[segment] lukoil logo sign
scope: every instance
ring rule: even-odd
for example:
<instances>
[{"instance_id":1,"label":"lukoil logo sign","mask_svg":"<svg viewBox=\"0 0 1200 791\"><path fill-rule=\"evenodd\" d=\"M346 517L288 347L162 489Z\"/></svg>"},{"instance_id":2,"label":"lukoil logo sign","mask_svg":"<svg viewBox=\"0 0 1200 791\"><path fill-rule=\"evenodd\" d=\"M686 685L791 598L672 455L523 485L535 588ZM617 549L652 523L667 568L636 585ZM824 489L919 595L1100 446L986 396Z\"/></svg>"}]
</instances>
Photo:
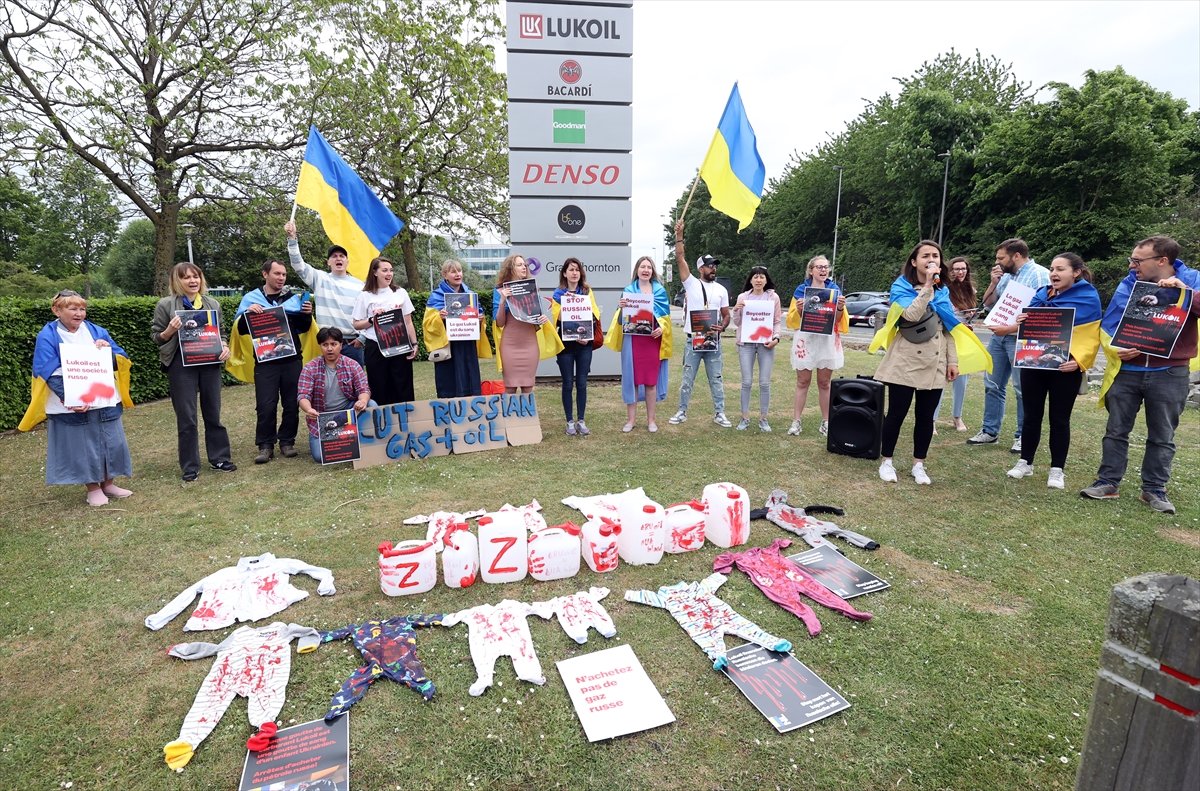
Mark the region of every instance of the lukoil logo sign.
<instances>
[{"instance_id":1,"label":"lukoil logo sign","mask_svg":"<svg viewBox=\"0 0 1200 791\"><path fill-rule=\"evenodd\" d=\"M552 121L553 129L553 142L557 144L586 144L586 111L574 109L554 109Z\"/></svg>"},{"instance_id":2,"label":"lukoil logo sign","mask_svg":"<svg viewBox=\"0 0 1200 791\"><path fill-rule=\"evenodd\" d=\"M557 38L621 40L617 20L588 18L543 16L538 14L520 14L520 37L530 39Z\"/></svg>"},{"instance_id":3,"label":"lukoil logo sign","mask_svg":"<svg viewBox=\"0 0 1200 791\"><path fill-rule=\"evenodd\" d=\"M543 39L543 16L536 14L521 14L519 18L519 23L520 37L530 39Z\"/></svg>"}]
</instances>

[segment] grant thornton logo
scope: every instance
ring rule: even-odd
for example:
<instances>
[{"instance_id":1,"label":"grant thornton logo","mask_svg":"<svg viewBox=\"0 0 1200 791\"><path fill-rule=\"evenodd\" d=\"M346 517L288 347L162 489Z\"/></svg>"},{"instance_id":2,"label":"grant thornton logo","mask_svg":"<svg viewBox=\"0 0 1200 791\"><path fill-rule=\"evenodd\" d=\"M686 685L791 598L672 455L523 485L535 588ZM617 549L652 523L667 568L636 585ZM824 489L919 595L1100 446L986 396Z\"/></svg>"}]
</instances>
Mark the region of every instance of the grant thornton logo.
<instances>
[{"instance_id":1,"label":"grant thornton logo","mask_svg":"<svg viewBox=\"0 0 1200 791\"><path fill-rule=\"evenodd\" d=\"M586 111L578 109L563 109L555 108L553 112L553 143L558 144L574 144L581 145L586 143Z\"/></svg>"},{"instance_id":2,"label":"grant thornton logo","mask_svg":"<svg viewBox=\"0 0 1200 791\"><path fill-rule=\"evenodd\" d=\"M541 270L543 266L539 259L535 257L526 257L526 261L529 271L531 277L535 277Z\"/></svg>"}]
</instances>

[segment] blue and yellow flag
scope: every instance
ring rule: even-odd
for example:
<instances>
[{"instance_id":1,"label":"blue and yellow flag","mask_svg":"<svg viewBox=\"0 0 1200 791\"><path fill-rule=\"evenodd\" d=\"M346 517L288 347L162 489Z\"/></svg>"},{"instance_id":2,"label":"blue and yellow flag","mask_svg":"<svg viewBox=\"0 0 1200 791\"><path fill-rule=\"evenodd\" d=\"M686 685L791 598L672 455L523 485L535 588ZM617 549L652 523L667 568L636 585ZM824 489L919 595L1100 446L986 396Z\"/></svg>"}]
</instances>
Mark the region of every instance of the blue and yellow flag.
<instances>
[{"instance_id":1,"label":"blue and yellow flag","mask_svg":"<svg viewBox=\"0 0 1200 791\"><path fill-rule=\"evenodd\" d=\"M364 279L368 271L370 262L404 226L403 222L390 210L330 146L313 125L310 130L295 199L296 204L314 210L319 214L326 234L332 242L348 250L348 271L357 278Z\"/></svg>"},{"instance_id":2,"label":"blue and yellow flag","mask_svg":"<svg viewBox=\"0 0 1200 791\"><path fill-rule=\"evenodd\" d=\"M765 180L765 168L757 150L755 134L747 118L738 88L735 83L709 149L699 172L710 191L712 207L737 220L739 232L750 224L761 201Z\"/></svg>"}]
</instances>

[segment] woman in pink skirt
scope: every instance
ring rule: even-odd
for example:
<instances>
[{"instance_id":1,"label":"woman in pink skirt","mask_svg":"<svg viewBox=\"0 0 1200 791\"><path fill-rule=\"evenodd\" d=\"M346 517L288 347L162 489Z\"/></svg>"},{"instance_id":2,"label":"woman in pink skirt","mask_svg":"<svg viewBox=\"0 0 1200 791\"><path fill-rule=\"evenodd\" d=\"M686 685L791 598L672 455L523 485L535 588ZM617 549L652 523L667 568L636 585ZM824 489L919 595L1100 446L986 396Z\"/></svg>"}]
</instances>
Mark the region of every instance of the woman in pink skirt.
<instances>
[{"instance_id":1,"label":"woman in pink skirt","mask_svg":"<svg viewBox=\"0 0 1200 791\"><path fill-rule=\"evenodd\" d=\"M627 421L622 430L627 433L633 430L636 416L636 405L639 400L646 403L648 432L657 433L655 418L657 402L665 399L667 390L667 363L671 355L670 308L666 291L659 281L654 263L648 256L642 256L635 265L635 277L625 289L618 303L622 310L614 316L606 337L605 345L621 354L622 370L622 396L627 408ZM650 315L623 317L624 309L635 305L639 301L630 297L650 297ZM654 326L650 334L637 334L636 329L644 329L647 323ZM627 342L625 328L632 329Z\"/></svg>"}]
</instances>

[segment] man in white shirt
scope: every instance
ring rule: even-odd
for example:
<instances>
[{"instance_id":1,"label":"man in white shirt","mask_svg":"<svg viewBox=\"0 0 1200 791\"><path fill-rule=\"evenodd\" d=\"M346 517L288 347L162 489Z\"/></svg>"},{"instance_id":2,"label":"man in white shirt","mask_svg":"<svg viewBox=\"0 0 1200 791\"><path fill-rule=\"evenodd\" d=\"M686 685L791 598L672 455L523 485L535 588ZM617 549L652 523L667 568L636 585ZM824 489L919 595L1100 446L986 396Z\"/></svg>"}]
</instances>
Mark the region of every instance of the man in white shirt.
<instances>
[{"instance_id":1,"label":"man in white shirt","mask_svg":"<svg viewBox=\"0 0 1200 791\"><path fill-rule=\"evenodd\" d=\"M668 421L675 426L686 421L693 385L701 362L703 362L715 410L713 422L728 429L732 424L725 415L722 371L723 365L719 335L730 323L729 297L725 287L715 281L718 259L710 255L703 255L697 261L698 277L692 277L688 266L684 246L684 222L681 218L675 225L676 258L679 277L685 294L684 328L685 336L685 352L678 410ZM697 351L692 349L691 320L692 310L719 310L719 321L716 327L718 340L715 350Z\"/></svg>"},{"instance_id":2,"label":"man in white shirt","mask_svg":"<svg viewBox=\"0 0 1200 791\"><path fill-rule=\"evenodd\" d=\"M305 262L299 250L295 221L289 221L284 228L288 238L287 245L290 266L313 292L315 300L315 318L319 327L335 327L342 331L344 341L342 353L364 366L363 343L353 326L351 316L355 301L364 288L364 282L347 273L348 259L347 251L339 245L331 245L327 258L328 272L318 270Z\"/></svg>"}]
</instances>

